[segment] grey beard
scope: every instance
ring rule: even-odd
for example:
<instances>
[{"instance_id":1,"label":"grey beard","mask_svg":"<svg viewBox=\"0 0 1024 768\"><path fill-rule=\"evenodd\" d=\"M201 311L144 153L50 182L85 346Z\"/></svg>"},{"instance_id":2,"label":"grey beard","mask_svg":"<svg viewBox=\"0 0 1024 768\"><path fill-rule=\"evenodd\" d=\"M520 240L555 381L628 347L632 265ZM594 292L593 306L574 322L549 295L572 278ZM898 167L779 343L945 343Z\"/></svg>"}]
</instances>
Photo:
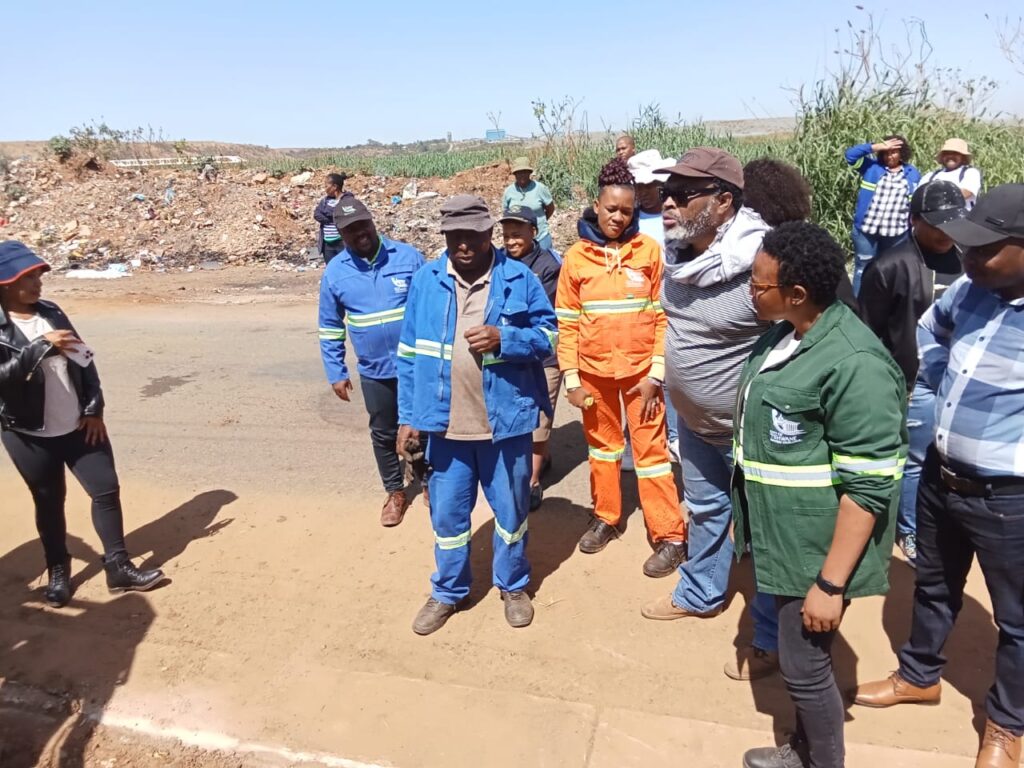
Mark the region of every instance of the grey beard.
<instances>
[{"instance_id":1,"label":"grey beard","mask_svg":"<svg viewBox=\"0 0 1024 768\"><path fill-rule=\"evenodd\" d=\"M681 222L677 220L676 226L665 231L665 239L689 244L695 239L706 235L715 229L712 219L710 206L706 206L690 222Z\"/></svg>"}]
</instances>

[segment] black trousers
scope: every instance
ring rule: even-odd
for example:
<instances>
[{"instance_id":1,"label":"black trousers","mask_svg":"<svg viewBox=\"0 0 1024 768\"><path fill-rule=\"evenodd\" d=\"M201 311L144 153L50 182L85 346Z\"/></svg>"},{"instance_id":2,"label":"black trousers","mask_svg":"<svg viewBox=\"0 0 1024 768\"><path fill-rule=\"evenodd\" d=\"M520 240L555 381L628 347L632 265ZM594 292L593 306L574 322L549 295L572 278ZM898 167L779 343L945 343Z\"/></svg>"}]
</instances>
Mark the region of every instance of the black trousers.
<instances>
[{"instance_id":1,"label":"black trousers","mask_svg":"<svg viewBox=\"0 0 1024 768\"><path fill-rule=\"evenodd\" d=\"M387 492L402 490L405 485L403 472L400 459L396 452L396 447L398 428L398 379L372 379L360 376L360 383L366 408L369 415L369 426L374 454L381 480Z\"/></svg>"},{"instance_id":2,"label":"black trousers","mask_svg":"<svg viewBox=\"0 0 1024 768\"><path fill-rule=\"evenodd\" d=\"M1024 735L1024 494L994 495L989 497L965 496L950 490L941 482L939 455L932 445L926 456L917 498L917 568L911 636L900 652L900 675L914 685L929 686L939 682L946 659L941 651L962 607L965 582L976 555L992 602L998 638L995 681L986 700L987 715L993 722L1019 736Z\"/></svg>"},{"instance_id":3,"label":"black trousers","mask_svg":"<svg viewBox=\"0 0 1024 768\"><path fill-rule=\"evenodd\" d=\"M340 239L333 241L323 241L322 254L326 265L328 263L339 253L345 248L344 241Z\"/></svg>"},{"instance_id":4,"label":"black trousers","mask_svg":"<svg viewBox=\"0 0 1024 768\"><path fill-rule=\"evenodd\" d=\"M803 598L777 597L779 637L779 652L780 670L797 712L797 739L806 743L809 752L811 768L843 768L845 764L844 709L842 698L833 674L831 648L836 632L812 633L804 629L802 612Z\"/></svg>"},{"instance_id":5,"label":"black trousers","mask_svg":"<svg viewBox=\"0 0 1024 768\"><path fill-rule=\"evenodd\" d=\"M66 493L65 466L69 469L92 500L92 521L103 546L106 560L116 559L126 555L119 484L110 442L94 446L86 445L84 430L78 430L60 437L39 437L12 431L3 431L0 439L30 491L35 505L36 525L44 550L48 568L67 560L65 503Z\"/></svg>"}]
</instances>

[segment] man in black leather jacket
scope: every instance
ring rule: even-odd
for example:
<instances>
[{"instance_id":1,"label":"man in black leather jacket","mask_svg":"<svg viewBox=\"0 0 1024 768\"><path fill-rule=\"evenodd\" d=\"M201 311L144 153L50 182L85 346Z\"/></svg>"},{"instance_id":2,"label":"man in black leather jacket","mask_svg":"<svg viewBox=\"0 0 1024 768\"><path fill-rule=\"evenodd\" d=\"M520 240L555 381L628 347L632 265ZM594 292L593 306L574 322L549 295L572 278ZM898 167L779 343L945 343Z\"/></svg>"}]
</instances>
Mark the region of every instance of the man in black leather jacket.
<instances>
[{"instance_id":1,"label":"man in black leather jacket","mask_svg":"<svg viewBox=\"0 0 1024 768\"><path fill-rule=\"evenodd\" d=\"M903 371L910 393L907 422L910 438L909 456L905 465L897 527L897 541L909 564L914 565L916 560L916 495L925 451L933 439L935 395L924 381L918 379L918 352L916 331L918 320L944 290L962 271L958 250L953 242L937 225L966 216L965 200L957 185L947 181L934 181L918 187L911 200L911 230L908 238L877 256L864 272L859 299L861 319L875 332Z\"/></svg>"}]
</instances>

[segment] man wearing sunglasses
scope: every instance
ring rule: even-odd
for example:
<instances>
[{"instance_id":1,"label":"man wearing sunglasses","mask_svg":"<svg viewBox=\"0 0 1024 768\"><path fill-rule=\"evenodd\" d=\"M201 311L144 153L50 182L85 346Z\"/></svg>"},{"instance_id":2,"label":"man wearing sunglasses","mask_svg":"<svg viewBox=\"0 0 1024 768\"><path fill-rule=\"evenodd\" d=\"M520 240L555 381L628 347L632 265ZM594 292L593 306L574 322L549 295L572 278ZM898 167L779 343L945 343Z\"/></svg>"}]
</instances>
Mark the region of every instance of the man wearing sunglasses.
<instances>
[{"instance_id":1,"label":"man wearing sunglasses","mask_svg":"<svg viewBox=\"0 0 1024 768\"><path fill-rule=\"evenodd\" d=\"M734 156L717 148L701 147L689 150L676 165L658 171L669 175L661 190L666 244L666 263L662 302L668 321L666 340L666 388L680 415L679 430L685 500L690 516L688 561L679 567L681 577L674 592L644 607L642 613L649 619L709 618L723 611L733 550L730 538L733 413L741 369L757 339L768 329L769 323L758 320L750 295L751 267L768 226L755 212L743 206L744 179L741 164ZM772 599L758 595L752 607L755 627L754 647L741 650L735 665L728 665L725 673L740 680L766 676L777 669L777 620Z\"/></svg>"}]
</instances>

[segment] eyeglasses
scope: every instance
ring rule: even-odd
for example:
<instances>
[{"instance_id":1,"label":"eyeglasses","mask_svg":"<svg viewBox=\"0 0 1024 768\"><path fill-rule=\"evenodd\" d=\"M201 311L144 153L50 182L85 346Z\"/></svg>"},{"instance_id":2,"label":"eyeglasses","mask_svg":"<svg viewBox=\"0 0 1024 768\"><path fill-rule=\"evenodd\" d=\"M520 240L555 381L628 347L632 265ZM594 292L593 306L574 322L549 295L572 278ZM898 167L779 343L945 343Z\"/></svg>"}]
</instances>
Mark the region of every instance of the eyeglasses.
<instances>
[{"instance_id":1,"label":"eyeglasses","mask_svg":"<svg viewBox=\"0 0 1024 768\"><path fill-rule=\"evenodd\" d=\"M757 283L751 280L750 285L751 295L758 296L773 288L778 288L783 287L779 284Z\"/></svg>"},{"instance_id":2,"label":"eyeglasses","mask_svg":"<svg viewBox=\"0 0 1024 768\"><path fill-rule=\"evenodd\" d=\"M717 193L721 191L719 187L715 186L695 189L687 189L680 187L675 187L667 185L663 185L659 190L659 195L662 202L666 202L670 198L674 200L678 205L686 205L693 200L699 197Z\"/></svg>"}]
</instances>

